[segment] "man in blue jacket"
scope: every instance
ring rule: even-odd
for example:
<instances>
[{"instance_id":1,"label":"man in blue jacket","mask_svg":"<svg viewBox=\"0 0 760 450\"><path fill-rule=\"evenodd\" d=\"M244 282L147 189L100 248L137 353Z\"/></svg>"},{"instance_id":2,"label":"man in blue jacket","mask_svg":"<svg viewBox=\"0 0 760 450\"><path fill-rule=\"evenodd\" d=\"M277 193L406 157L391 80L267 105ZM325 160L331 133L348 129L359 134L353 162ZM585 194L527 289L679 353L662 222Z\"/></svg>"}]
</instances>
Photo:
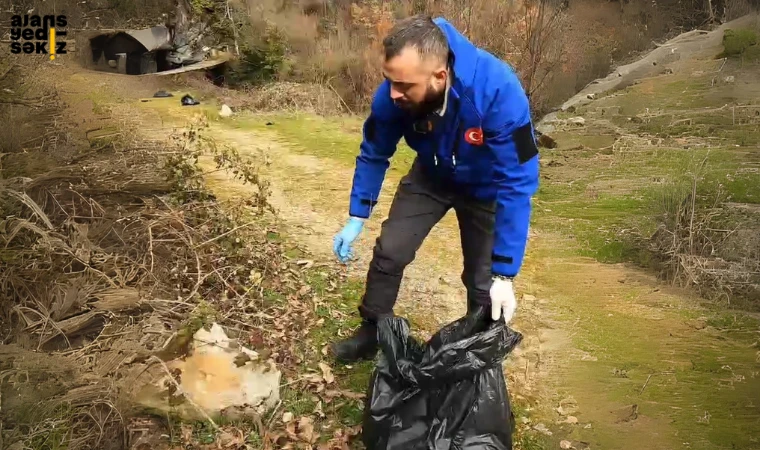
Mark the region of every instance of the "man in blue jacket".
<instances>
[{"instance_id":1,"label":"man in blue jacket","mask_svg":"<svg viewBox=\"0 0 760 450\"><path fill-rule=\"evenodd\" d=\"M396 24L384 41L383 82L377 90L365 125L350 196L349 221L334 239L334 253L345 264L352 256L352 246L376 203L391 158L402 136L417 155L411 169L399 184L388 215L375 246L367 277L365 292L359 311L363 319L362 325L353 336L333 344L332 351L339 360L350 362L375 356L377 348L377 319L392 315L403 273L432 228L453 208L459 224L464 261L462 280L467 289L469 310L491 304L492 319L510 321L516 308L513 280L521 266L526 246L532 197L538 186L538 151L534 136L528 99L517 76L509 65L471 43L445 19L414 16Z\"/></svg>"}]
</instances>

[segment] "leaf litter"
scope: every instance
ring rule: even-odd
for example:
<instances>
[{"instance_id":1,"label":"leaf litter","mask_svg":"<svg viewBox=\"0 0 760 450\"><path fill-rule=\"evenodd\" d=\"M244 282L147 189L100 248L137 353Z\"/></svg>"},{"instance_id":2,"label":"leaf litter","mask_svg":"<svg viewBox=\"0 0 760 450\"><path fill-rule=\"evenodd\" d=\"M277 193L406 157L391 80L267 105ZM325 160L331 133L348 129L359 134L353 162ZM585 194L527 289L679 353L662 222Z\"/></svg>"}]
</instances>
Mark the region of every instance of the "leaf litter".
<instances>
[{"instance_id":1,"label":"leaf litter","mask_svg":"<svg viewBox=\"0 0 760 450\"><path fill-rule=\"evenodd\" d=\"M129 110L113 108L109 120L120 120L121 136L104 150L69 159L36 178L0 180L0 207L6 213L0 223L0 258L4 262L0 286L7 298L2 315L11 332L0 355L4 368L4 404L7 445L28 446L40 431L62 428L70 430L62 443L71 449L110 448L108 443L147 446L166 444L170 436L196 448L246 448L249 435L256 435L265 448L293 448L346 449L359 430L343 425L324 408L337 398L360 399L362 395L337 388L334 373L308 337L311 329L325 322L315 314L320 303L304 275L315 266L314 260L290 260L264 215L273 211L267 202L268 186L252 162L204 137L204 118L173 134L170 143L157 152L155 140L147 139ZM213 388L202 367L211 365L233 372L266 364L273 379L284 378L317 399L313 411L283 422L268 419L282 403L271 395L257 408L231 400L214 406L195 393L193 385ZM243 201L220 202L205 189L197 159L210 156L220 169L257 188L258 194ZM181 433L173 433L155 418L155 411L165 408L174 412L198 413L211 429L201 432L197 425L180 424ZM244 417L248 427L220 426L210 415ZM82 143L76 126L60 155L74 154ZM35 429L18 414L30 404L37 416ZM145 386L155 386L158 401L145 407ZM53 419L51 414L65 403L69 415ZM335 293L339 283L331 278L326 291ZM29 382L44 377L46 388ZM84 127L102 118L83 118ZM43 358L33 357L39 349L49 353ZM35 391L44 391L52 395L41 399ZM126 409L124 399L138 400ZM60 116L56 126L63 127L65 114ZM229 375L226 380L234 384L241 380ZM317 367L305 377L304 367ZM214 360L198 365L198 357ZM214 351L192 353L204 347ZM331 317L342 317L333 309Z\"/></svg>"}]
</instances>

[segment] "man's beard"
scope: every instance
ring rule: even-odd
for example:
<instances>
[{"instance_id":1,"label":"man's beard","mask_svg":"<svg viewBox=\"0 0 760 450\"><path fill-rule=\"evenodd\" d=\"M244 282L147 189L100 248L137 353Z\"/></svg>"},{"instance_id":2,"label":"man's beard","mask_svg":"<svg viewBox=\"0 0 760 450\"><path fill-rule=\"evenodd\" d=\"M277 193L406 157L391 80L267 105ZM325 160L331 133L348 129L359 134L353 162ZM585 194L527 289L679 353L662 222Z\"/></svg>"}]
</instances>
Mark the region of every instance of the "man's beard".
<instances>
[{"instance_id":1,"label":"man's beard","mask_svg":"<svg viewBox=\"0 0 760 450\"><path fill-rule=\"evenodd\" d=\"M414 116L419 118L424 117L440 109L443 105L445 95L445 91L437 91L434 86L429 85L422 101L416 104L411 102L396 103L397 105L403 109L409 111Z\"/></svg>"}]
</instances>

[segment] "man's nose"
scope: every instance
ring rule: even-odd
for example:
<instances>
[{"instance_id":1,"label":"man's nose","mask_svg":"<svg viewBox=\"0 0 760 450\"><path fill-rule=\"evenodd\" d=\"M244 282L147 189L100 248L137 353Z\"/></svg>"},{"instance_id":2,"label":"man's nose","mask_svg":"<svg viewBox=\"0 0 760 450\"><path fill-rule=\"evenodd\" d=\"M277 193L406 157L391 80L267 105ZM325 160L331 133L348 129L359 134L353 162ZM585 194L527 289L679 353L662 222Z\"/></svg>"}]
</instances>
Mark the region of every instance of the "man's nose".
<instances>
[{"instance_id":1,"label":"man's nose","mask_svg":"<svg viewBox=\"0 0 760 450\"><path fill-rule=\"evenodd\" d=\"M403 97L405 95L404 94L392 86L391 85L390 93L391 99L395 101Z\"/></svg>"}]
</instances>

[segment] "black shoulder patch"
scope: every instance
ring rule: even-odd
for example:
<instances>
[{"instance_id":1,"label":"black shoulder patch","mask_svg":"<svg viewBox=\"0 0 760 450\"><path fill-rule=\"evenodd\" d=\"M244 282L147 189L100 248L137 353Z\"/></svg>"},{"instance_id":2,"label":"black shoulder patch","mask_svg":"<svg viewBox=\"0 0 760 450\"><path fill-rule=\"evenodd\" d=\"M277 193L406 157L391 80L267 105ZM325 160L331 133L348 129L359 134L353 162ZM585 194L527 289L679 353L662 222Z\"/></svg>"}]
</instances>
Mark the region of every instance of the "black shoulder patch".
<instances>
[{"instance_id":1,"label":"black shoulder patch","mask_svg":"<svg viewBox=\"0 0 760 450\"><path fill-rule=\"evenodd\" d=\"M538 149L535 140L531 123L530 122L519 128L513 132L513 140L515 143L519 161L522 164L528 161L538 154Z\"/></svg>"},{"instance_id":2,"label":"black shoulder patch","mask_svg":"<svg viewBox=\"0 0 760 450\"><path fill-rule=\"evenodd\" d=\"M364 128L365 137L367 141L374 141L376 132L375 119L371 113L366 121Z\"/></svg>"}]
</instances>

